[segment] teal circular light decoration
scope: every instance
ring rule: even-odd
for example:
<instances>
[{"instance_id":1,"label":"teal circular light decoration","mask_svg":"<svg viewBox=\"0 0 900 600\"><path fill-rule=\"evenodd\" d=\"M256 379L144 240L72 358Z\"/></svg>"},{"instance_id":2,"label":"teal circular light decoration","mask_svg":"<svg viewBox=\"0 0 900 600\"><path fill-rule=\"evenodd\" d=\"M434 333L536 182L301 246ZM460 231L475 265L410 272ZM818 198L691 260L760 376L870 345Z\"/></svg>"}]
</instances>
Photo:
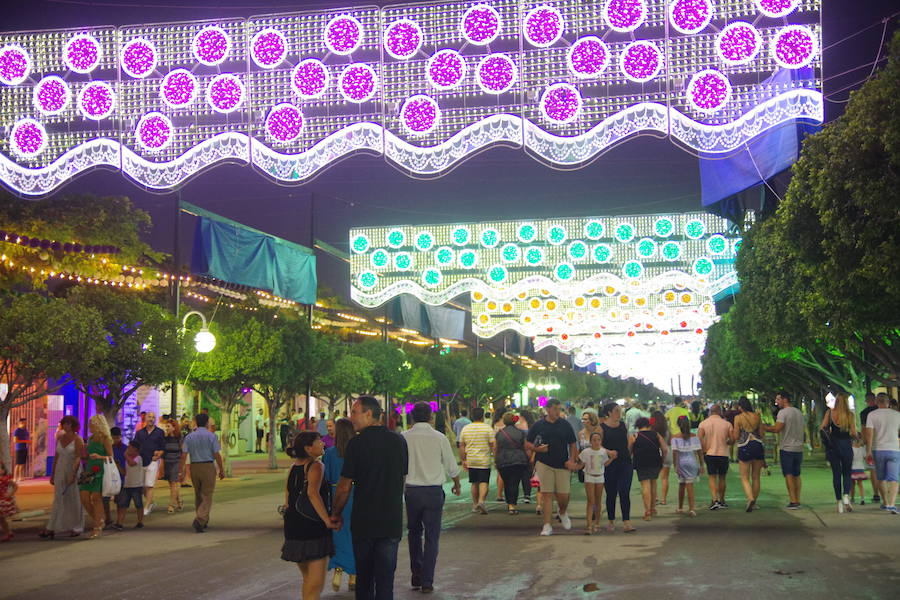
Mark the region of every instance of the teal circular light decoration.
<instances>
[{"instance_id":1,"label":"teal circular light decoration","mask_svg":"<svg viewBox=\"0 0 900 600\"><path fill-rule=\"evenodd\" d=\"M353 252L359 254L366 252L369 248L370 244L370 241L368 237L364 235L358 235L352 240L351 247Z\"/></svg>"},{"instance_id":2,"label":"teal circular light decoration","mask_svg":"<svg viewBox=\"0 0 900 600\"><path fill-rule=\"evenodd\" d=\"M375 287L378 282L378 278L376 274L370 271L365 271L360 273L358 277L358 283L361 288L366 289L371 289Z\"/></svg>"},{"instance_id":3,"label":"teal circular light decoration","mask_svg":"<svg viewBox=\"0 0 900 600\"><path fill-rule=\"evenodd\" d=\"M561 263L556 266L554 270L554 274L557 279L561 281L566 281L570 280L574 277L575 273L575 267L570 263Z\"/></svg>"},{"instance_id":4,"label":"teal circular light decoration","mask_svg":"<svg viewBox=\"0 0 900 600\"><path fill-rule=\"evenodd\" d=\"M707 257L699 257L694 262L692 268L695 275L700 276L706 276L712 273L714 266L712 260Z\"/></svg>"},{"instance_id":5,"label":"teal circular light decoration","mask_svg":"<svg viewBox=\"0 0 900 600\"><path fill-rule=\"evenodd\" d=\"M553 245L561 245L567 240L567 231L562 225L555 225L548 228L546 236L548 242Z\"/></svg>"},{"instance_id":6,"label":"teal circular light decoration","mask_svg":"<svg viewBox=\"0 0 900 600\"><path fill-rule=\"evenodd\" d=\"M401 247L404 245L406 238L405 234L402 230L398 229L392 229L387 235L387 244L391 247L396 249Z\"/></svg>"},{"instance_id":7,"label":"teal circular light decoration","mask_svg":"<svg viewBox=\"0 0 900 600\"><path fill-rule=\"evenodd\" d=\"M605 229L602 222L595 220L591 220L584 225L584 234L588 239L595 240L600 239L604 234Z\"/></svg>"},{"instance_id":8,"label":"teal circular light decoration","mask_svg":"<svg viewBox=\"0 0 900 600\"><path fill-rule=\"evenodd\" d=\"M490 228L485 229L481 232L480 239L481 245L487 248L492 248L496 247L500 240L500 236L496 229Z\"/></svg>"},{"instance_id":9,"label":"teal circular light decoration","mask_svg":"<svg viewBox=\"0 0 900 600\"><path fill-rule=\"evenodd\" d=\"M736 255L738 253L742 245L742 238L737 238L732 242L733 251Z\"/></svg>"},{"instance_id":10,"label":"teal circular light decoration","mask_svg":"<svg viewBox=\"0 0 900 600\"><path fill-rule=\"evenodd\" d=\"M389 259L389 254L385 250L381 249L377 249L371 254L370 262L373 267L380 268L387 266Z\"/></svg>"},{"instance_id":11,"label":"teal circular light decoration","mask_svg":"<svg viewBox=\"0 0 900 600\"><path fill-rule=\"evenodd\" d=\"M503 266L499 265L495 265L490 268L487 273L490 280L495 283L502 283L507 279L508 275L508 270Z\"/></svg>"},{"instance_id":12,"label":"teal circular light decoration","mask_svg":"<svg viewBox=\"0 0 900 600\"><path fill-rule=\"evenodd\" d=\"M429 250L433 247L434 243L434 237L432 233L427 231L422 231L417 234L415 244L417 249L421 251L425 251Z\"/></svg>"},{"instance_id":13,"label":"teal circular light decoration","mask_svg":"<svg viewBox=\"0 0 900 600\"><path fill-rule=\"evenodd\" d=\"M665 217L661 217L654 222L654 231L657 236L665 238L670 236L675 230L674 222L670 219Z\"/></svg>"},{"instance_id":14,"label":"teal circular light decoration","mask_svg":"<svg viewBox=\"0 0 900 600\"><path fill-rule=\"evenodd\" d=\"M452 239L454 244L458 246L463 246L469 243L470 235L468 228L464 227L458 227L453 230L452 234Z\"/></svg>"},{"instance_id":15,"label":"teal circular light decoration","mask_svg":"<svg viewBox=\"0 0 900 600\"><path fill-rule=\"evenodd\" d=\"M656 254L657 248L656 242L649 238L642 238L637 244L637 254L643 258L648 258L652 257Z\"/></svg>"},{"instance_id":16,"label":"teal circular light decoration","mask_svg":"<svg viewBox=\"0 0 900 600\"><path fill-rule=\"evenodd\" d=\"M583 260L587 255L588 250L586 244L579 240L577 240L570 243L567 249L567 253L570 259L575 260Z\"/></svg>"},{"instance_id":17,"label":"teal circular light decoration","mask_svg":"<svg viewBox=\"0 0 900 600\"><path fill-rule=\"evenodd\" d=\"M627 243L634 239L635 235L635 229L633 225L629 223L621 223L616 227L615 234L615 239L622 243Z\"/></svg>"},{"instance_id":18,"label":"teal circular light decoration","mask_svg":"<svg viewBox=\"0 0 900 600\"><path fill-rule=\"evenodd\" d=\"M520 256L521 252L518 246L512 243L508 243L502 247L500 251L502 260L507 263L512 263L518 260Z\"/></svg>"},{"instance_id":19,"label":"teal circular light decoration","mask_svg":"<svg viewBox=\"0 0 900 600\"><path fill-rule=\"evenodd\" d=\"M606 244L598 244L594 246L592 253L594 262L605 264L611 261L613 255L611 247Z\"/></svg>"},{"instance_id":20,"label":"teal circular light decoration","mask_svg":"<svg viewBox=\"0 0 900 600\"><path fill-rule=\"evenodd\" d=\"M623 274L626 278L630 279L634 279L638 278L643 274L644 270L643 264L639 261L627 261L623 266Z\"/></svg>"},{"instance_id":21,"label":"teal circular light decoration","mask_svg":"<svg viewBox=\"0 0 900 600\"><path fill-rule=\"evenodd\" d=\"M394 257L394 264L396 269L401 271L405 271L409 270L412 266L412 258L410 254L406 252L397 253Z\"/></svg>"},{"instance_id":22,"label":"teal circular light decoration","mask_svg":"<svg viewBox=\"0 0 900 600\"><path fill-rule=\"evenodd\" d=\"M463 250L458 255L458 262L461 267L469 269L474 267L477 263L478 258L477 253L471 250Z\"/></svg>"},{"instance_id":23,"label":"teal circular light decoration","mask_svg":"<svg viewBox=\"0 0 900 600\"><path fill-rule=\"evenodd\" d=\"M681 254L681 247L679 243L672 241L664 243L661 249L661 254L664 259L669 261L673 261L678 260Z\"/></svg>"},{"instance_id":24,"label":"teal circular light decoration","mask_svg":"<svg viewBox=\"0 0 900 600\"><path fill-rule=\"evenodd\" d=\"M435 268L429 268L422 272L421 278L424 285L428 287L434 287L440 285L442 280L442 276L441 271Z\"/></svg>"},{"instance_id":25,"label":"teal circular light decoration","mask_svg":"<svg viewBox=\"0 0 900 600\"><path fill-rule=\"evenodd\" d=\"M452 263L454 259L455 255L454 251L450 248L445 246L437 249L435 253L435 258L437 263L443 265L447 265Z\"/></svg>"},{"instance_id":26,"label":"teal circular light decoration","mask_svg":"<svg viewBox=\"0 0 900 600\"><path fill-rule=\"evenodd\" d=\"M695 219L686 223L684 227L684 235L690 239L697 239L702 238L705 233L705 226L703 222Z\"/></svg>"},{"instance_id":27,"label":"teal circular light decoration","mask_svg":"<svg viewBox=\"0 0 900 600\"><path fill-rule=\"evenodd\" d=\"M720 234L716 234L707 239L706 245L709 252L714 255L721 255L725 253L728 247L728 243L724 236Z\"/></svg>"},{"instance_id":28,"label":"teal circular light decoration","mask_svg":"<svg viewBox=\"0 0 900 600\"><path fill-rule=\"evenodd\" d=\"M543 263L544 259L544 252L542 248L535 246L530 246L525 251L525 259L527 264L532 265L539 265Z\"/></svg>"},{"instance_id":29,"label":"teal circular light decoration","mask_svg":"<svg viewBox=\"0 0 900 600\"><path fill-rule=\"evenodd\" d=\"M536 229L533 224L527 223L518 226L517 231L517 238L522 242L527 243L533 241L536 237L537 233Z\"/></svg>"}]
</instances>

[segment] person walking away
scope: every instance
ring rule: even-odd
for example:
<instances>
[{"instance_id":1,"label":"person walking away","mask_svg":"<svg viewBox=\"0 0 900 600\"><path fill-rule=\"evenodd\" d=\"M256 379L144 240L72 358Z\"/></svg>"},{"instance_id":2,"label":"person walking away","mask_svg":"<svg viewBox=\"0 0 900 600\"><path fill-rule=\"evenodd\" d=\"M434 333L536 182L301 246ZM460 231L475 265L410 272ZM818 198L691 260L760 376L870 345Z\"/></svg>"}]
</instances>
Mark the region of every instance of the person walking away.
<instances>
[{"instance_id":1,"label":"person walking away","mask_svg":"<svg viewBox=\"0 0 900 600\"><path fill-rule=\"evenodd\" d=\"M553 529L550 523L554 496L558 506L559 516L563 529L567 530L571 529L571 520L567 513L570 496L571 472L578 469L578 453L576 436L570 424L560 417L560 400L551 397L546 404L546 417L536 423L528 432L526 447L536 454L536 474L540 482L539 498L542 509L543 525L540 535L545 536L552 535Z\"/></svg>"},{"instance_id":2,"label":"person walking away","mask_svg":"<svg viewBox=\"0 0 900 600\"><path fill-rule=\"evenodd\" d=\"M332 521L340 526L342 510L347 503L352 486L355 494L351 518L354 553L357 571L357 583L355 594L356 600L388 600L393 598L393 583L397 560L397 552L402 533L404 481L408 471L408 456L406 442L402 436L392 432L380 424L383 412L377 399L364 395L355 400L351 409L351 420L358 435L348 442L331 516Z\"/></svg>"},{"instance_id":3,"label":"person walking away","mask_svg":"<svg viewBox=\"0 0 900 600\"><path fill-rule=\"evenodd\" d=\"M863 482L869 478L867 471L866 450L863 444L862 435L857 435L853 440L853 459L851 473L851 478L854 482L851 488L851 502L856 502L856 497L855 492L858 486L859 496L859 505L865 505L865 495Z\"/></svg>"},{"instance_id":4,"label":"person walking away","mask_svg":"<svg viewBox=\"0 0 900 600\"><path fill-rule=\"evenodd\" d=\"M862 435L864 439L864 429L866 426L868 415L878 408L876 401L876 394L869 392L865 396L866 407L860 413L860 422L863 429ZM881 502L881 498L879 494L879 486L875 474L874 462L871 464L866 460L866 468L872 489L872 497L871 502Z\"/></svg>"},{"instance_id":5,"label":"person walking away","mask_svg":"<svg viewBox=\"0 0 900 600\"><path fill-rule=\"evenodd\" d=\"M356 585L356 565L354 556L351 530L353 501L354 494L352 488L341 514L342 518L342 527L332 532L332 536L335 552L328 564L328 570L334 570L332 581L332 588L335 592L339 591L344 571L348 574L348 589L354 592ZM336 497L336 488L339 481L348 442L355 436L352 422L346 418L340 418L333 422L334 442L333 447L326 447L323 462L325 469L325 477L332 489L332 497Z\"/></svg>"},{"instance_id":6,"label":"person walking away","mask_svg":"<svg viewBox=\"0 0 900 600\"><path fill-rule=\"evenodd\" d=\"M491 418L491 422L494 439L496 439L496 435L500 430L504 428L503 417L507 411L506 407L503 407L494 412ZM498 469L496 477L497 495L495 499L496 502L504 502L503 491L504 493L504 485L502 475Z\"/></svg>"},{"instance_id":7,"label":"person walking away","mask_svg":"<svg viewBox=\"0 0 900 600\"><path fill-rule=\"evenodd\" d=\"M82 504L85 510L92 519L94 527L89 539L99 538L105 525L102 498L104 471L107 458L113 456L111 434L106 420L103 415L94 415L89 422L89 428L91 435L86 446L87 460L84 472L79 483L79 487Z\"/></svg>"},{"instance_id":8,"label":"person walking away","mask_svg":"<svg viewBox=\"0 0 900 600\"><path fill-rule=\"evenodd\" d=\"M690 410L687 406L685 401L680 397L675 397L673 407L668 410L665 415L670 431L670 435L674 435L680 433L677 422L679 417L684 416L690 417Z\"/></svg>"},{"instance_id":9,"label":"person walking away","mask_svg":"<svg viewBox=\"0 0 900 600\"><path fill-rule=\"evenodd\" d=\"M464 427L472 422L467 416L467 410L464 409L460 411L460 417L453 422L452 427L456 441L456 446L459 448L460 444L459 440L461 432Z\"/></svg>"},{"instance_id":10,"label":"person walking away","mask_svg":"<svg viewBox=\"0 0 900 600\"><path fill-rule=\"evenodd\" d=\"M502 419L503 427L495 434L496 461L497 469L504 483L504 494L507 504L508 514L513 515L519 514L518 507L519 487L523 478L531 474L527 472L530 463L525 449L526 433L516 426L518 420L515 414L509 411L504 413Z\"/></svg>"},{"instance_id":11,"label":"person walking away","mask_svg":"<svg viewBox=\"0 0 900 600\"><path fill-rule=\"evenodd\" d=\"M18 489L18 485L14 479L8 472L4 463L0 460L0 543L11 541L14 536L9 521L14 515L18 514L19 510L15 500L15 494Z\"/></svg>"},{"instance_id":12,"label":"person walking away","mask_svg":"<svg viewBox=\"0 0 900 600\"><path fill-rule=\"evenodd\" d=\"M698 429L698 434L705 457L711 499L710 510L716 510L729 507L725 501L726 483L726 477L729 466L729 445L733 443L732 434L732 426L723 418L722 407L715 403L710 409L710 415L702 421Z\"/></svg>"},{"instance_id":13,"label":"person walking away","mask_svg":"<svg viewBox=\"0 0 900 600\"><path fill-rule=\"evenodd\" d=\"M754 410L748 398L741 396L738 402L739 414L735 417L733 426L732 439L736 441L741 481L747 501L745 512L752 512L756 507L760 493L761 485L760 476L764 463L764 433L761 416Z\"/></svg>"},{"instance_id":14,"label":"person walking away","mask_svg":"<svg viewBox=\"0 0 900 600\"><path fill-rule=\"evenodd\" d=\"M852 489L852 466L853 458L852 439L857 437L856 419L849 407L848 397L846 393L841 392L836 395L833 408L826 410L820 428L825 433L822 438L827 440L826 451L826 457L831 467L833 478L833 486L839 514L853 511L850 496Z\"/></svg>"},{"instance_id":15,"label":"person walking away","mask_svg":"<svg viewBox=\"0 0 900 600\"><path fill-rule=\"evenodd\" d=\"M876 478L880 486L879 492L883 503L881 508L895 515L899 512L896 507L896 498L898 491L898 479L900 479L900 443L897 438L900 433L900 412L889 408L890 404L887 394L881 394L877 396L876 403L878 408L869 414L864 431L866 440L867 451L867 461L874 462L876 473Z\"/></svg>"},{"instance_id":16,"label":"person walking away","mask_svg":"<svg viewBox=\"0 0 900 600\"><path fill-rule=\"evenodd\" d=\"M673 462L675 466L677 479L679 483L677 513L683 513L683 509L685 494L688 496L689 516L696 517L694 484L703 471L702 447L699 438L692 433L692 423L689 417L681 416L678 421L680 433L672 438Z\"/></svg>"},{"instance_id":17,"label":"person walking away","mask_svg":"<svg viewBox=\"0 0 900 600\"><path fill-rule=\"evenodd\" d=\"M180 467L180 480L183 481L185 476L185 464L189 457L191 464L191 477L195 499L195 518L191 524L196 533L203 533L208 526L212 505L217 473L220 480L225 476L220 443L216 435L208 430L209 416L204 413L196 415L197 428L184 438Z\"/></svg>"},{"instance_id":18,"label":"person walking away","mask_svg":"<svg viewBox=\"0 0 900 600\"><path fill-rule=\"evenodd\" d=\"M766 431L780 434L779 449L779 458L789 497L789 503L786 508L790 510L796 510L800 508L801 480L801 467L803 458L804 426L805 422L802 412L798 409L792 406L790 394L783 391L776 395L776 403L780 409L774 425L764 427Z\"/></svg>"},{"instance_id":19,"label":"person walking away","mask_svg":"<svg viewBox=\"0 0 900 600\"><path fill-rule=\"evenodd\" d=\"M406 478L404 498L406 506L411 578L411 588L426 593L433 593L436 564L439 548L442 514L445 497L443 485L448 477L453 481L452 494L460 496L460 470L448 439L431 426L432 412L429 402L420 401L415 404L411 412L413 425L401 434L407 443L408 459L408 474Z\"/></svg>"},{"instance_id":20,"label":"person walking away","mask_svg":"<svg viewBox=\"0 0 900 600\"><path fill-rule=\"evenodd\" d=\"M668 451L666 443L662 436L651 428L650 420L642 416L635 424L638 430L634 435L629 437L629 449L632 453L634 467L641 485L642 497L644 505L644 520L649 522L656 513L657 482L663 462L663 457Z\"/></svg>"},{"instance_id":21,"label":"person walking away","mask_svg":"<svg viewBox=\"0 0 900 600\"><path fill-rule=\"evenodd\" d=\"M629 436L633 435L637 432L636 421L641 418L650 418L651 414L647 409L646 403L640 402L641 403L636 403L624 413L624 421L628 431Z\"/></svg>"},{"instance_id":22,"label":"person walking away","mask_svg":"<svg viewBox=\"0 0 900 600\"><path fill-rule=\"evenodd\" d=\"M671 451L671 434L668 427L668 424L662 411L654 410L651 414L650 421L652 430L657 432L662 438L670 449L663 457L663 463L660 471L659 478L661 482L661 491L660 495L657 499L656 503L663 506L667 504L667 499L669 487L669 478L670 472L673 462L673 455Z\"/></svg>"},{"instance_id":23,"label":"person walking away","mask_svg":"<svg viewBox=\"0 0 900 600\"><path fill-rule=\"evenodd\" d=\"M183 502L180 496L180 487L181 483L180 470L183 443L183 439L178 421L171 419L164 423L165 434L163 455L162 456L164 471L163 478L169 483L170 496L167 511L170 515L183 509Z\"/></svg>"},{"instance_id":24,"label":"person walking away","mask_svg":"<svg viewBox=\"0 0 900 600\"><path fill-rule=\"evenodd\" d=\"M122 489L116 497L117 510L116 521L113 528L120 531L124 529L124 522L129 506L133 501L137 515L136 529L144 528L143 493L144 470L139 450L139 444L133 440L128 444L125 454L126 466Z\"/></svg>"},{"instance_id":25,"label":"person walking away","mask_svg":"<svg viewBox=\"0 0 900 600\"><path fill-rule=\"evenodd\" d=\"M110 430L112 440L113 462L119 472L120 480L124 482L125 472L125 460L124 456L127 446L122 440L122 435L120 427L111 427ZM106 524L106 529L110 529L114 528L115 519L112 518L111 507L117 498L118 494L114 497L103 496L102 500L104 513L104 520Z\"/></svg>"},{"instance_id":26,"label":"person walking away","mask_svg":"<svg viewBox=\"0 0 900 600\"><path fill-rule=\"evenodd\" d=\"M740 413L739 406L735 403L730 403L727 407L723 407L723 417L733 429L735 420ZM736 446L733 444L729 446L729 460L731 464L737 462L735 459Z\"/></svg>"},{"instance_id":27,"label":"person walking away","mask_svg":"<svg viewBox=\"0 0 900 600\"><path fill-rule=\"evenodd\" d=\"M13 480L16 484L25 478L25 473L28 457L28 448L31 442L30 433L27 428L27 421L24 417L18 420L18 427L14 430L13 434L15 453L15 463L13 475Z\"/></svg>"},{"instance_id":28,"label":"person walking away","mask_svg":"<svg viewBox=\"0 0 900 600\"><path fill-rule=\"evenodd\" d=\"M158 478L159 462L165 450L165 434L162 429L156 427L156 414L149 411L144 416L144 427L134 435L134 439L139 445L145 473L144 486L144 507L145 515L149 515L155 507L153 501L155 484Z\"/></svg>"},{"instance_id":29,"label":"person walking away","mask_svg":"<svg viewBox=\"0 0 900 600\"><path fill-rule=\"evenodd\" d=\"M39 537L52 540L57 533L68 532L69 537L78 537L84 530L84 513L79 496L79 490L76 482L81 471L81 460L84 450L84 444L77 432L79 428L79 421L70 415L66 415L60 420L56 437L56 450L50 482L54 489L54 497L49 519L44 529L38 533Z\"/></svg>"},{"instance_id":30,"label":"person walking away","mask_svg":"<svg viewBox=\"0 0 900 600\"><path fill-rule=\"evenodd\" d=\"M488 514L485 503L489 489L491 458L495 450L493 428L484 422L484 409L476 406L472 411L472 422L464 427L460 434L460 455L463 469L467 469L473 504L472 513Z\"/></svg>"},{"instance_id":31,"label":"person walking away","mask_svg":"<svg viewBox=\"0 0 900 600\"><path fill-rule=\"evenodd\" d=\"M615 531L616 500L618 500L621 509L624 533L631 533L635 531L630 521L630 492L633 475L633 465L628 445L629 439L626 426L621 420L621 408L615 403L604 406L605 420L600 424L603 432L603 447L617 453L605 470L606 505L608 522L607 531L611 533Z\"/></svg>"},{"instance_id":32,"label":"person walking away","mask_svg":"<svg viewBox=\"0 0 900 600\"><path fill-rule=\"evenodd\" d=\"M280 447L282 451L287 452L289 446L290 434L293 427L290 417L286 412L281 412L278 420Z\"/></svg>"},{"instance_id":33,"label":"person walking away","mask_svg":"<svg viewBox=\"0 0 900 600\"><path fill-rule=\"evenodd\" d=\"M604 475L605 467L614 459L615 451L609 451L602 447L603 434L600 428L590 434L590 445L586 448L581 449L579 455L579 461L584 473L584 484L586 495L586 536L599 531L599 523L602 512L601 506L604 486Z\"/></svg>"},{"instance_id":34,"label":"person walking away","mask_svg":"<svg viewBox=\"0 0 900 600\"><path fill-rule=\"evenodd\" d=\"M522 484L523 504L531 504L531 491L532 487L531 482L534 470L534 453L530 451L526 448L526 454L528 458L528 465L526 468L526 472L522 479ZM534 417L530 410L526 409L520 409L516 423L516 427L526 434L535 421Z\"/></svg>"}]
</instances>

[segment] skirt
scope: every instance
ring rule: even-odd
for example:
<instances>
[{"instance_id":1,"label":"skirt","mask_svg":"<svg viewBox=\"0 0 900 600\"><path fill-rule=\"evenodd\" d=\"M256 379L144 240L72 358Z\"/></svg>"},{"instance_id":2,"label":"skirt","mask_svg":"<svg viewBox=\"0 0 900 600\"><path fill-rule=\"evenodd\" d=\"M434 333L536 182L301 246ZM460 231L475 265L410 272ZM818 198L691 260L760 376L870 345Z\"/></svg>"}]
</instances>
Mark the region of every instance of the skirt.
<instances>
[{"instance_id":1,"label":"skirt","mask_svg":"<svg viewBox=\"0 0 900 600\"><path fill-rule=\"evenodd\" d=\"M316 538L305 540L285 540L282 548L281 555L282 560L299 563L333 556L335 553L331 532L326 537Z\"/></svg>"},{"instance_id":2,"label":"skirt","mask_svg":"<svg viewBox=\"0 0 900 600\"><path fill-rule=\"evenodd\" d=\"M853 469L851 475L851 480L865 480L869 478L869 477L865 469Z\"/></svg>"},{"instance_id":3,"label":"skirt","mask_svg":"<svg viewBox=\"0 0 900 600\"><path fill-rule=\"evenodd\" d=\"M163 479L171 483L179 481L180 473L180 461L176 462L164 462L164 474Z\"/></svg>"}]
</instances>

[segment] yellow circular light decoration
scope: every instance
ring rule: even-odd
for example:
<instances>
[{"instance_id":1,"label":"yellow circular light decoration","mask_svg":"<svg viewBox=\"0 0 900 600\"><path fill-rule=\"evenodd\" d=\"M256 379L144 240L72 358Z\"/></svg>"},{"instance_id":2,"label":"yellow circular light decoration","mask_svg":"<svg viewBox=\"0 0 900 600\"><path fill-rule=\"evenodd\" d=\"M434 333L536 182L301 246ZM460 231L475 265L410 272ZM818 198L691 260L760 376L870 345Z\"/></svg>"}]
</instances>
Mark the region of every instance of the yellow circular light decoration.
<instances>
[{"instance_id":1,"label":"yellow circular light decoration","mask_svg":"<svg viewBox=\"0 0 900 600\"><path fill-rule=\"evenodd\" d=\"M523 291L524 292L519 293L517 297L521 299L525 299L527 296L527 292Z\"/></svg>"},{"instance_id":2,"label":"yellow circular light decoration","mask_svg":"<svg viewBox=\"0 0 900 600\"><path fill-rule=\"evenodd\" d=\"M492 311L496 310L498 304L494 301L488 301L486 304L487 309Z\"/></svg>"},{"instance_id":3,"label":"yellow circular light decoration","mask_svg":"<svg viewBox=\"0 0 900 600\"><path fill-rule=\"evenodd\" d=\"M489 315L483 313L478 316L478 320L480 324L485 325L489 323L490 319Z\"/></svg>"},{"instance_id":4,"label":"yellow circular light decoration","mask_svg":"<svg viewBox=\"0 0 900 600\"><path fill-rule=\"evenodd\" d=\"M593 298L592 300L591 298L591 307L594 308L600 308L601 304L601 300L597 298Z\"/></svg>"},{"instance_id":5,"label":"yellow circular light decoration","mask_svg":"<svg viewBox=\"0 0 900 600\"><path fill-rule=\"evenodd\" d=\"M584 297L580 296L575 298L574 302L575 306L579 307L583 307L584 306L586 301Z\"/></svg>"},{"instance_id":6,"label":"yellow circular light decoration","mask_svg":"<svg viewBox=\"0 0 900 600\"><path fill-rule=\"evenodd\" d=\"M502 309L504 313L508 313L512 312L513 308L511 303L504 303L502 307Z\"/></svg>"},{"instance_id":7,"label":"yellow circular light decoration","mask_svg":"<svg viewBox=\"0 0 900 600\"><path fill-rule=\"evenodd\" d=\"M685 293L681 294L680 299L683 304L688 304L692 301L693 297L692 294L688 293Z\"/></svg>"},{"instance_id":8,"label":"yellow circular light decoration","mask_svg":"<svg viewBox=\"0 0 900 600\"><path fill-rule=\"evenodd\" d=\"M642 297L635 298L634 303L637 306L642 307L646 305L647 303L647 298L642 296Z\"/></svg>"},{"instance_id":9,"label":"yellow circular light decoration","mask_svg":"<svg viewBox=\"0 0 900 600\"><path fill-rule=\"evenodd\" d=\"M481 292L473 292L473 299L477 301L479 301L483 300L484 296Z\"/></svg>"},{"instance_id":10,"label":"yellow circular light decoration","mask_svg":"<svg viewBox=\"0 0 900 600\"><path fill-rule=\"evenodd\" d=\"M547 310L551 311L555 310L557 306L556 302L552 300L548 300L545 305Z\"/></svg>"},{"instance_id":11,"label":"yellow circular light decoration","mask_svg":"<svg viewBox=\"0 0 900 600\"><path fill-rule=\"evenodd\" d=\"M542 306L542 301L537 298L533 298L529 301L529 305L532 309L537 310L541 308Z\"/></svg>"},{"instance_id":12,"label":"yellow circular light decoration","mask_svg":"<svg viewBox=\"0 0 900 600\"><path fill-rule=\"evenodd\" d=\"M670 290L663 295L663 299L667 302L671 303L676 301L677 298L675 292L674 292Z\"/></svg>"},{"instance_id":13,"label":"yellow circular light decoration","mask_svg":"<svg viewBox=\"0 0 900 600\"><path fill-rule=\"evenodd\" d=\"M620 295L618 299L620 305L625 305L629 304L630 300L629 296L625 295Z\"/></svg>"}]
</instances>

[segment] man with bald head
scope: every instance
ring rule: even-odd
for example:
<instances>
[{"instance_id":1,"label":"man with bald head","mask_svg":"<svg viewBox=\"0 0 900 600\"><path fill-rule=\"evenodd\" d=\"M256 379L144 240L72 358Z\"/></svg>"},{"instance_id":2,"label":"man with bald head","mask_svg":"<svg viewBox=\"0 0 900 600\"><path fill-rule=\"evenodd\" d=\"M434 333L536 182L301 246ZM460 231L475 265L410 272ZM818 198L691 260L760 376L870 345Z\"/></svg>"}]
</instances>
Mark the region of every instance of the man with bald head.
<instances>
[{"instance_id":1,"label":"man with bald head","mask_svg":"<svg viewBox=\"0 0 900 600\"><path fill-rule=\"evenodd\" d=\"M698 434L705 457L705 462L707 467L709 487L712 501L709 507L710 511L728 507L725 501L726 477L729 466L729 445L733 443L733 430L729 422L723 418L723 412L721 406L717 404L711 407L709 411L709 417L701 422L698 430Z\"/></svg>"}]
</instances>

